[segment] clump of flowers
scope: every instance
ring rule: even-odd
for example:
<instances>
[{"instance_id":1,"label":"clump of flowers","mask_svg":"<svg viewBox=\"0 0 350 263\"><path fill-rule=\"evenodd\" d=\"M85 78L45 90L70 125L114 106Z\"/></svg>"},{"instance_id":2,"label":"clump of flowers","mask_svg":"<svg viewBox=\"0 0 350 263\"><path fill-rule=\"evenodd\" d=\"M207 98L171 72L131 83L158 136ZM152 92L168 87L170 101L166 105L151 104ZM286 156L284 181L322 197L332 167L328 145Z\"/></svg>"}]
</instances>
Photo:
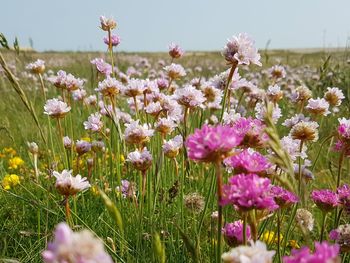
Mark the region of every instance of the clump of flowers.
<instances>
[{"instance_id":1,"label":"clump of flowers","mask_svg":"<svg viewBox=\"0 0 350 263\"><path fill-rule=\"evenodd\" d=\"M280 186L272 186L271 191L271 192L274 197L275 201L279 206L281 208L285 208L290 206L298 202L299 200L299 198L293 193L287 190Z\"/></svg>"},{"instance_id":2,"label":"clump of flowers","mask_svg":"<svg viewBox=\"0 0 350 263\"><path fill-rule=\"evenodd\" d=\"M236 173L258 173L263 172L270 168L272 164L268 161L266 157L255 151L250 148L248 148L239 153L225 159L224 162L227 165L232 168L234 168Z\"/></svg>"},{"instance_id":3,"label":"clump of flowers","mask_svg":"<svg viewBox=\"0 0 350 263\"><path fill-rule=\"evenodd\" d=\"M328 212L332 210L336 207L338 206L339 199L337 194L334 192L328 189L324 189L320 190L313 190L311 194L311 198L320 209L325 212Z\"/></svg>"},{"instance_id":4,"label":"clump of flowers","mask_svg":"<svg viewBox=\"0 0 350 263\"><path fill-rule=\"evenodd\" d=\"M24 162L22 158L18 156L15 156L11 158L8 161L8 168L11 170L15 170L22 166L23 166Z\"/></svg>"},{"instance_id":5,"label":"clump of flowers","mask_svg":"<svg viewBox=\"0 0 350 263\"><path fill-rule=\"evenodd\" d=\"M134 167L136 169L141 171L145 171L151 166L152 162L152 156L148 150L146 149L148 148L144 148L141 152L137 150L128 154L126 161L130 162Z\"/></svg>"},{"instance_id":6,"label":"clump of flowers","mask_svg":"<svg viewBox=\"0 0 350 263\"><path fill-rule=\"evenodd\" d=\"M329 235L329 237L332 241L333 240L339 245L342 252L346 253L350 251L350 224L344 224L346 225L342 225L338 226L338 228L331 231Z\"/></svg>"},{"instance_id":7,"label":"clump of flowers","mask_svg":"<svg viewBox=\"0 0 350 263\"><path fill-rule=\"evenodd\" d=\"M42 74L45 70L45 61L41 60L42 59L38 59L34 62L30 63L27 65L26 64L26 69L31 71L32 73L37 74Z\"/></svg>"},{"instance_id":8,"label":"clump of flowers","mask_svg":"<svg viewBox=\"0 0 350 263\"><path fill-rule=\"evenodd\" d=\"M339 246L337 245L331 245L326 242L320 243L316 242L315 245L315 251L312 253L308 247L304 247L298 250L292 250L291 256L287 256L283 257L283 262L286 263L298 263L302 262L309 263L319 262L336 263L338 262Z\"/></svg>"},{"instance_id":9,"label":"clump of flowers","mask_svg":"<svg viewBox=\"0 0 350 263\"><path fill-rule=\"evenodd\" d=\"M257 148L261 148L265 147L268 140L268 136L265 132L265 125L260 120L251 118L252 117L244 118L246 117L241 117L236 120L232 126L233 128L239 136L243 138L243 139L240 144L240 146L246 147Z\"/></svg>"},{"instance_id":10,"label":"clump of flowers","mask_svg":"<svg viewBox=\"0 0 350 263\"><path fill-rule=\"evenodd\" d=\"M68 196L74 195L81 191L82 191L90 187L90 184L85 177L83 179L79 174L74 177L73 175L72 177L72 170L64 170L60 173L54 170L53 175L56 179L56 181L55 186L59 193L67 197Z\"/></svg>"},{"instance_id":11,"label":"clump of flowers","mask_svg":"<svg viewBox=\"0 0 350 263\"><path fill-rule=\"evenodd\" d=\"M20 179L18 175L14 174L7 174L9 175L5 175L1 182L2 187L6 190L9 190L14 187L20 184Z\"/></svg>"},{"instance_id":12,"label":"clump of flowers","mask_svg":"<svg viewBox=\"0 0 350 263\"><path fill-rule=\"evenodd\" d=\"M232 63L245 64L243 65L255 64L261 66L260 58L261 58L259 53L255 46L255 41L249 36L245 33L241 33L237 36L233 36L232 39L229 39L224 48L222 54L227 62Z\"/></svg>"},{"instance_id":13,"label":"clump of flowers","mask_svg":"<svg viewBox=\"0 0 350 263\"><path fill-rule=\"evenodd\" d=\"M275 256L275 251L271 251L267 250L266 244L260 241L255 241L257 242L250 241L250 246L239 246L235 248L233 248L229 251L225 253L222 254L222 259L224 263L245 263L249 262L264 263L272 263L273 259L274 254Z\"/></svg>"},{"instance_id":14,"label":"clump of flowers","mask_svg":"<svg viewBox=\"0 0 350 263\"><path fill-rule=\"evenodd\" d=\"M112 259L104 249L103 243L100 239L95 237L91 232L87 230L83 230L79 232L73 232L66 223L59 223L56 227L54 240L48 244L48 246L46 250L42 252L42 258L45 263L52 263L75 262L98 262L113 263Z\"/></svg>"},{"instance_id":15,"label":"clump of flowers","mask_svg":"<svg viewBox=\"0 0 350 263\"><path fill-rule=\"evenodd\" d=\"M226 242L230 247L234 247L243 244L243 221L239 220L232 223L226 223L222 230L223 235ZM246 232L247 240L251 240L251 231L250 226L247 226Z\"/></svg>"},{"instance_id":16,"label":"clump of flowers","mask_svg":"<svg viewBox=\"0 0 350 263\"><path fill-rule=\"evenodd\" d=\"M171 80L175 80L180 78L186 76L186 72L184 68L181 65L173 63L172 64L165 67L164 68L168 76Z\"/></svg>"},{"instance_id":17,"label":"clump of flowers","mask_svg":"<svg viewBox=\"0 0 350 263\"><path fill-rule=\"evenodd\" d=\"M66 103L55 98L53 99L48 99L44 107L44 114L46 114L53 118L63 118L71 109L71 107L66 104L68 103Z\"/></svg>"},{"instance_id":18,"label":"clump of flowers","mask_svg":"<svg viewBox=\"0 0 350 263\"><path fill-rule=\"evenodd\" d=\"M229 126L221 126L223 125L211 126L205 125L200 129L196 129L194 134L190 135L187 139L185 143L188 153L189 158L196 161L209 162L215 162L224 158L229 155L233 148L239 145L242 139L233 128Z\"/></svg>"},{"instance_id":19,"label":"clump of flowers","mask_svg":"<svg viewBox=\"0 0 350 263\"><path fill-rule=\"evenodd\" d=\"M266 209L270 211L276 210L278 207L273 195L271 194L270 190L272 186L270 180L267 178L262 178L255 174L239 174L229 178L228 183L229 184L223 185L223 194L222 205L226 205L231 204L237 209L241 211L247 211L255 209L262 210Z\"/></svg>"}]
</instances>

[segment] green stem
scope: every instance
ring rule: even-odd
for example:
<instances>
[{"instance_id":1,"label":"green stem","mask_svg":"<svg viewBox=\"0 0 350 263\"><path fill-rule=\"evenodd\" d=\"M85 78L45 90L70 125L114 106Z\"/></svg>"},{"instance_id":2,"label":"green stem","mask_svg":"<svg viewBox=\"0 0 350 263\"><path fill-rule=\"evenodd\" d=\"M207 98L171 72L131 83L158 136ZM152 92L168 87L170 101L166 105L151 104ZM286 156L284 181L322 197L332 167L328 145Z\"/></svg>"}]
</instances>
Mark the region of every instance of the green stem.
<instances>
[{"instance_id":1,"label":"green stem","mask_svg":"<svg viewBox=\"0 0 350 263\"><path fill-rule=\"evenodd\" d=\"M217 185L218 205L218 219L217 238L217 262L221 262L222 246L222 230L221 232L222 226L223 217L222 212L222 207L221 203L222 199L222 176L221 165L221 161L222 160L218 159L215 164L216 175Z\"/></svg>"},{"instance_id":2,"label":"green stem","mask_svg":"<svg viewBox=\"0 0 350 263\"><path fill-rule=\"evenodd\" d=\"M222 106L220 117L220 121L222 121L224 112L225 112L226 101L228 96L228 88L234 74L234 72L238 64L238 62L236 61L234 62L233 62L228 76L227 81L225 86L224 95Z\"/></svg>"},{"instance_id":3,"label":"green stem","mask_svg":"<svg viewBox=\"0 0 350 263\"><path fill-rule=\"evenodd\" d=\"M243 214L243 245L246 246L247 244L247 214L245 211Z\"/></svg>"},{"instance_id":4,"label":"green stem","mask_svg":"<svg viewBox=\"0 0 350 263\"><path fill-rule=\"evenodd\" d=\"M326 212L323 212L322 217L322 225L320 235L320 242L324 241L323 240L323 238L325 227L325 225L327 214Z\"/></svg>"}]
</instances>

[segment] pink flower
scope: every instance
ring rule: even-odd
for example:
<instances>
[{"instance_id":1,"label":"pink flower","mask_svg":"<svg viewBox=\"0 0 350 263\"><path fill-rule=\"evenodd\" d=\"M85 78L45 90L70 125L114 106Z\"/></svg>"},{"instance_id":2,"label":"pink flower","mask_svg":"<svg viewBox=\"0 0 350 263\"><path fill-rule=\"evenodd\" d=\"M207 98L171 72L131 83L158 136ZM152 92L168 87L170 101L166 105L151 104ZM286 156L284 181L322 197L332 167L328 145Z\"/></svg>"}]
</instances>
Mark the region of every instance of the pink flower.
<instances>
[{"instance_id":1,"label":"pink flower","mask_svg":"<svg viewBox=\"0 0 350 263\"><path fill-rule=\"evenodd\" d=\"M66 104L68 103L66 103L55 98L53 99L48 99L44 107L44 114L46 114L53 118L63 118L71 109L71 107Z\"/></svg>"},{"instance_id":2,"label":"pink flower","mask_svg":"<svg viewBox=\"0 0 350 263\"><path fill-rule=\"evenodd\" d=\"M31 71L32 73L39 74L43 73L45 70L45 61L44 61L40 59L39 59L32 63L28 63L30 64L26 65L26 69Z\"/></svg>"},{"instance_id":3,"label":"pink flower","mask_svg":"<svg viewBox=\"0 0 350 263\"><path fill-rule=\"evenodd\" d=\"M90 130L94 132L98 132L102 129L103 125L103 121L102 123L101 118L102 117L100 113L94 113L89 116L87 121L84 122L84 127L86 130Z\"/></svg>"},{"instance_id":4,"label":"pink flower","mask_svg":"<svg viewBox=\"0 0 350 263\"><path fill-rule=\"evenodd\" d=\"M82 155L90 151L91 149L91 143L83 140L77 140L75 145L76 153L77 151L78 155Z\"/></svg>"},{"instance_id":5,"label":"pink flower","mask_svg":"<svg viewBox=\"0 0 350 263\"><path fill-rule=\"evenodd\" d=\"M268 159L259 153L249 148L244 150L238 154L237 154L225 159L224 162L227 165L233 168L234 168L236 173L257 173L265 171L271 167L271 163L267 160Z\"/></svg>"},{"instance_id":6,"label":"pink flower","mask_svg":"<svg viewBox=\"0 0 350 263\"><path fill-rule=\"evenodd\" d=\"M114 46L118 46L120 43L120 37L116 35L112 34L111 37L111 45ZM108 37L104 37L103 40L106 45L109 45L109 39Z\"/></svg>"},{"instance_id":7,"label":"pink flower","mask_svg":"<svg viewBox=\"0 0 350 263\"><path fill-rule=\"evenodd\" d=\"M238 135L234 129L228 126L216 125L218 126L211 126L205 125L200 129L196 129L194 134L190 135L187 139L185 145L187 149L189 158L196 161L210 162L214 162L222 159L233 150L233 148L240 144L242 137Z\"/></svg>"},{"instance_id":8,"label":"pink flower","mask_svg":"<svg viewBox=\"0 0 350 263\"><path fill-rule=\"evenodd\" d=\"M274 197L276 203L281 207L287 207L298 202L299 200L299 199L294 193L290 192L283 188L279 186L272 186L271 191L271 192Z\"/></svg>"},{"instance_id":9,"label":"pink flower","mask_svg":"<svg viewBox=\"0 0 350 263\"><path fill-rule=\"evenodd\" d=\"M234 247L243 244L243 224L241 220L239 220L232 223L226 223L224 227L222 228L222 232L226 242L230 247ZM251 240L251 232L250 227L248 224L246 231L247 240Z\"/></svg>"},{"instance_id":10,"label":"pink flower","mask_svg":"<svg viewBox=\"0 0 350 263\"><path fill-rule=\"evenodd\" d=\"M81 175L72 176L72 170L68 171L69 170L64 170L60 173L56 171L53 172L53 176L56 178L56 182L55 186L60 194L67 196L72 195L73 195L90 187L90 185L86 177L82 178Z\"/></svg>"},{"instance_id":11,"label":"pink flower","mask_svg":"<svg viewBox=\"0 0 350 263\"><path fill-rule=\"evenodd\" d=\"M172 43L169 46L169 55L173 58L180 58L184 53L184 52L179 45Z\"/></svg>"},{"instance_id":12,"label":"pink flower","mask_svg":"<svg viewBox=\"0 0 350 263\"><path fill-rule=\"evenodd\" d=\"M272 186L268 178L262 178L255 174L239 174L229 178L228 184L224 185L222 189L223 191L222 205L226 205L231 204L237 209L243 211L248 211L254 209L262 210L266 209L270 211L276 210L279 207L276 203L273 196L270 191Z\"/></svg>"},{"instance_id":13,"label":"pink flower","mask_svg":"<svg viewBox=\"0 0 350 263\"><path fill-rule=\"evenodd\" d=\"M126 128L124 132L124 137L126 142L132 144L141 144L146 142L150 140L150 137L154 135L154 130L149 128L148 124L139 125L139 120L135 121L131 121L129 124L125 124Z\"/></svg>"},{"instance_id":14,"label":"pink flower","mask_svg":"<svg viewBox=\"0 0 350 263\"><path fill-rule=\"evenodd\" d=\"M174 98L179 104L184 106L188 108L203 107L203 103L207 100L206 99L201 91L196 89L195 87L188 85L183 88L177 89L176 90L173 96Z\"/></svg>"},{"instance_id":15,"label":"pink flower","mask_svg":"<svg viewBox=\"0 0 350 263\"><path fill-rule=\"evenodd\" d=\"M128 154L127 159L127 161L131 163L134 167L136 169L141 171L145 171L151 166L152 162L152 156L145 146L145 148L141 151L139 151L137 150Z\"/></svg>"},{"instance_id":16,"label":"pink flower","mask_svg":"<svg viewBox=\"0 0 350 263\"><path fill-rule=\"evenodd\" d=\"M328 116L326 115L330 114L329 108L329 104L324 98L320 98L314 99L310 98L306 107L307 110L314 114L319 115Z\"/></svg>"},{"instance_id":17,"label":"pink flower","mask_svg":"<svg viewBox=\"0 0 350 263\"><path fill-rule=\"evenodd\" d=\"M172 63L171 65L164 67L164 69L167 73L168 77L171 79L178 79L182 77L186 76L186 74L185 70L182 66L178 64Z\"/></svg>"},{"instance_id":18,"label":"pink flower","mask_svg":"<svg viewBox=\"0 0 350 263\"><path fill-rule=\"evenodd\" d=\"M101 29L105 31L109 31L115 28L116 26L116 21L112 18L107 18L104 16L100 16L100 19Z\"/></svg>"},{"instance_id":19,"label":"pink flower","mask_svg":"<svg viewBox=\"0 0 350 263\"><path fill-rule=\"evenodd\" d=\"M100 73L105 75L108 76L112 73L112 69L111 65L107 63L101 58L96 58L90 61L91 63L92 64L96 66L96 68Z\"/></svg>"},{"instance_id":20,"label":"pink flower","mask_svg":"<svg viewBox=\"0 0 350 263\"><path fill-rule=\"evenodd\" d=\"M222 53L226 60L231 63L236 62L239 64L249 65L251 63L260 66L262 65L260 61L260 55L255 47L255 43L253 39L249 37L246 33L241 33L237 36L233 36L233 38L228 41Z\"/></svg>"},{"instance_id":21,"label":"pink flower","mask_svg":"<svg viewBox=\"0 0 350 263\"><path fill-rule=\"evenodd\" d=\"M120 91L124 86L123 84L114 78L107 76L107 78L102 81L98 83L98 88L95 89L95 91L100 92L103 96L107 96L112 97L118 94Z\"/></svg>"},{"instance_id":22,"label":"pink flower","mask_svg":"<svg viewBox=\"0 0 350 263\"><path fill-rule=\"evenodd\" d=\"M338 195L334 192L328 189L322 189L320 190L313 190L311 194L311 198L320 209L326 212L328 212L332 210L339 204L339 199Z\"/></svg>"},{"instance_id":23,"label":"pink flower","mask_svg":"<svg viewBox=\"0 0 350 263\"><path fill-rule=\"evenodd\" d=\"M163 145L162 144L162 149L166 157L173 158L177 156L180 150L183 146L183 139L181 135L176 135L174 138L169 140L170 141L165 141Z\"/></svg>"},{"instance_id":24,"label":"pink flower","mask_svg":"<svg viewBox=\"0 0 350 263\"><path fill-rule=\"evenodd\" d=\"M76 262L85 263L92 262L96 262L113 263L112 259L104 249L102 241L94 236L90 231L86 230L78 232L73 232L66 223L59 223L56 227L54 240L48 244L48 246L46 250L42 252L42 258L45 263L53 263Z\"/></svg>"},{"instance_id":25,"label":"pink flower","mask_svg":"<svg viewBox=\"0 0 350 263\"><path fill-rule=\"evenodd\" d=\"M310 251L308 247L304 247L298 250L292 250L291 256L287 256L283 257L283 262L286 263L334 263L338 262L337 260L339 252L339 245L331 245L326 242L320 243L316 242L315 245L315 250L313 254Z\"/></svg>"},{"instance_id":26,"label":"pink flower","mask_svg":"<svg viewBox=\"0 0 350 263\"><path fill-rule=\"evenodd\" d=\"M241 146L254 148L260 148L265 147L266 143L269 139L268 135L264 132L265 128L265 126L260 120L256 119L252 119L251 117L247 118L242 117L238 119L237 119L232 126L233 128L239 136L243 137L243 139L241 143Z\"/></svg>"},{"instance_id":27,"label":"pink flower","mask_svg":"<svg viewBox=\"0 0 350 263\"><path fill-rule=\"evenodd\" d=\"M347 184L341 185L343 186L338 187L337 192L339 200L339 203L343 205L349 205L350 203L350 186Z\"/></svg>"}]
</instances>

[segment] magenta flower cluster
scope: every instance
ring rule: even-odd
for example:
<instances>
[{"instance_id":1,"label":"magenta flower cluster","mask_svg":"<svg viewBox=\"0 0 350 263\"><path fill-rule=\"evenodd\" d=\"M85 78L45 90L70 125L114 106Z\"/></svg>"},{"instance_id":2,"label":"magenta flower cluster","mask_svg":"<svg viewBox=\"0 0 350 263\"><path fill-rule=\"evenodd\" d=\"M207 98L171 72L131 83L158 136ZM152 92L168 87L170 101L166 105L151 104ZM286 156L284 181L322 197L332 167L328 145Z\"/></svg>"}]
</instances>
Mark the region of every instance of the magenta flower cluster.
<instances>
[{"instance_id":1,"label":"magenta flower cluster","mask_svg":"<svg viewBox=\"0 0 350 263\"><path fill-rule=\"evenodd\" d=\"M185 143L188 153L188 157L193 160L197 161L210 162L214 162L223 159L222 157L226 157L227 154L232 151L233 148L239 145L242 140L242 136L238 135L233 127L220 125L214 126L205 125L200 129L196 129L194 133L188 137Z\"/></svg>"},{"instance_id":2,"label":"magenta flower cluster","mask_svg":"<svg viewBox=\"0 0 350 263\"><path fill-rule=\"evenodd\" d=\"M339 202L339 199L338 194L328 189L322 189L320 190L313 190L311 194L311 198L320 209L325 212L329 212L330 211L337 206L338 206Z\"/></svg>"},{"instance_id":3,"label":"magenta flower cluster","mask_svg":"<svg viewBox=\"0 0 350 263\"><path fill-rule=\"evenodd\" d=\"M259 153L251 149L246 149L241 152L240 153L227 158L224 161L225 165L230 166L228 167L234 168L236 173L259 173L265 171L271 167L271 163L268 161L266 157Z\"/></svg>"},{"instance_id":4,"label":"magenta flower cluster","mask_svg":"<svg viewBox=\"0 0 350 263\"><path fill-rule=\"evenodd\" d=\"M235 246L243 244L243 221L239 220L232 223L226 223L222 230L223 235L227 244L232 247ZM248 224L246 231L247 240L251 240L251 230L249 225Z\"/></svg>"},{"instance_id":5,"label":"magenta flower cluster","mask_svg":"<svg viewBox=\"0 0 350 263\"><path fill-rule=\"evenodd\" d=\"M294 204L298 202L299 200L299 198L293 193L287 190L280 186L272 186L271 188L271 192L274 197L276 203L281 207L286 207Z\"/></svg>"},{"instance_id":6,"label":"magenta flower cluster","mask_svg":"<svg viewBox=\"0 0 350 263\"><path fill-rule=\"evenodd\" d=\"M316 242L315 245L315 249L314 253L311 253L310 249L308 247L304 247L298 250L292 250L291 254L292 255L283 257L283 262L286 263L318 263L337 262L336 260L338 256L339 252L339 246L337 245L331 245L326 242L320 243Z\"/></svg>"},{"instance_id":7,"label":"magenta flower cluster","mask_svg":"<svg viewBox=\"0 0 350 263\"><path fill-rule=\"evenodd\" d=\"M271 184L270 179L266 178L262 178L255 174L239 174L229 178L228 184L223 186L223 194L222 201L221 205L227 205L231 204L237 209L241 211L248 211L253 209L264 210L266 209L270 211L276 210L279 207L275 201L274 197L271 193Z\"/></svg>"}]
</instances>

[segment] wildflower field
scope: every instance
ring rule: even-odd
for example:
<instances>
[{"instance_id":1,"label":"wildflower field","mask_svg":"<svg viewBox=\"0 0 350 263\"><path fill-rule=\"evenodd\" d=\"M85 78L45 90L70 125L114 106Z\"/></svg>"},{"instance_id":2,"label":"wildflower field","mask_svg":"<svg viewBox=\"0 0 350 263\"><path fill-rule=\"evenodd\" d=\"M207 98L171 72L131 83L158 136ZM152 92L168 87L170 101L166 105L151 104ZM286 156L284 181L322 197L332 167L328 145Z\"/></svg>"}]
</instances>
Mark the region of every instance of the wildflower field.
<instances>
[{"instance_id":1,"label":"wildflower field","mask_svg":"<svg viewBox=\"0 0 350 263\"><path fill-rule=\"evenodd\" d=\"M115 20L101 16L96 23L105 33L106 52L46 52L22 51L17 42L9 43L4 35L0 35L0 251L0 262L92 263L97 262L222 262L238 263L301 262L323 263L350 262L350 115L350 54L347 49L331 51L320 50L312 52L257 50L252 36L240 33L223 42L223 50L216 52L188 52L173 43L162 53L119 53L120 40Z\"/></svg>"}]
</instances>

